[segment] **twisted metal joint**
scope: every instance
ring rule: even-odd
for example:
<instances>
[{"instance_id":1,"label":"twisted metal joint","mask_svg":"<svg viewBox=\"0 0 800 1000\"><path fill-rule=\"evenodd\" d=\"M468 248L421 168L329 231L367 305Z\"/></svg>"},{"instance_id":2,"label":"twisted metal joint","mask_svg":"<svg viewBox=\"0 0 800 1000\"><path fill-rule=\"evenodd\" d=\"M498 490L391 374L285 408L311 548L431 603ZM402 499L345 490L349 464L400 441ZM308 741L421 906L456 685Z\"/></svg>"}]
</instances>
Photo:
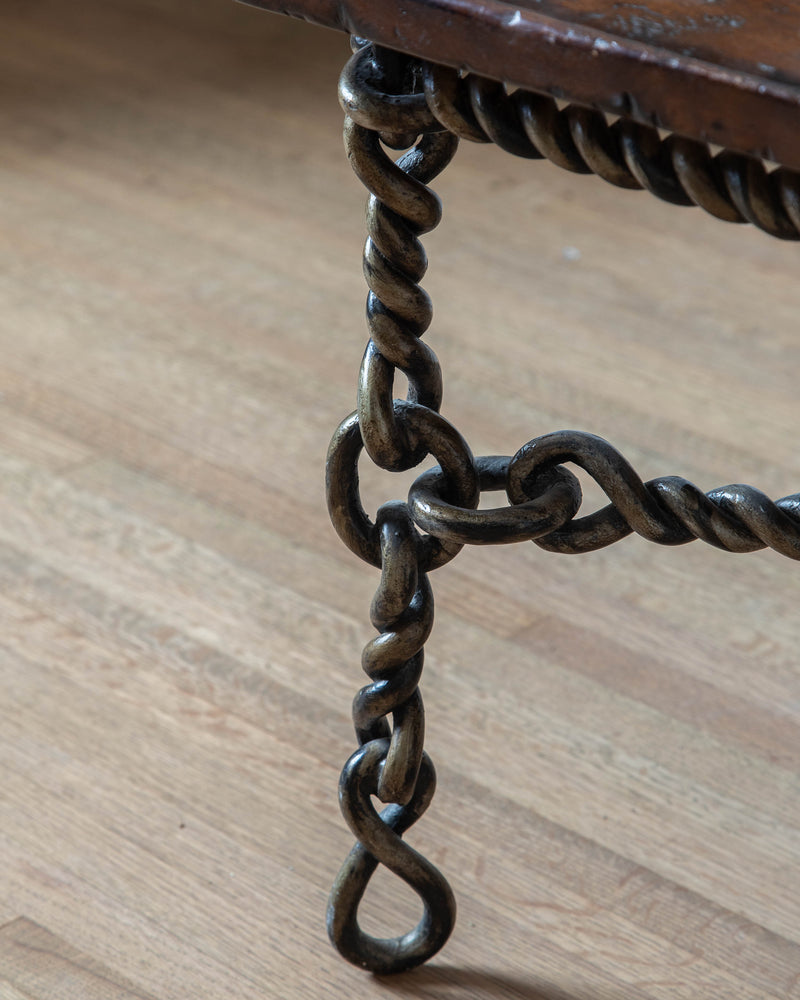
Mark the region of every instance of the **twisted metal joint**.
<instances>
[{"instance_id":1,"label":"twisted metal joint","mask_svg":"<svg viewBox=\"0 0 800 1000\"><path fill-rule=\"evenodd\" d=\"M396 502L383 505L378 514L377 525L380 536L382 563L381 582L372 604L371 619L379 635L365 646L362 656L362 667L372 682L360 690L353 703L353 717L359 745L391 736L390 745L379 775L376 794L382 802L408 804L415 788L423 751L424 719L421 696L418 687L423 665L423 648L433 625L433 598L427 575L419 570L418 556L419 538L405 505ZM387 718L391 713L395 725L390 729Z\"/></svg>"},{"instance_id":2,"label":"twisted metal joint","mask_svg":"<svg viewBox=\"0 0 800 1000\"><path fill-rule=\"evenodd\" d=\"M369 289L367 311L370 339L362 361L358 401L365 446L371 459L380 466L394 471L416 467L425 455L412 446L395 420L393 402L394 371L398 369L408 378L408 400L438 412L442 396L441 369L436 355L421 339L433 319L430 299L419 284L427 268L427 259L419 236L435 228L441 217L440 202L426 185L447 165L455 151L458 141L447 133L426 135L395 164L380 147L378 134L348 119L345 125L345 143L354 171L371 192L367 210L368 237L364 253L364 273Z\"/></svg>"}]
</instances>

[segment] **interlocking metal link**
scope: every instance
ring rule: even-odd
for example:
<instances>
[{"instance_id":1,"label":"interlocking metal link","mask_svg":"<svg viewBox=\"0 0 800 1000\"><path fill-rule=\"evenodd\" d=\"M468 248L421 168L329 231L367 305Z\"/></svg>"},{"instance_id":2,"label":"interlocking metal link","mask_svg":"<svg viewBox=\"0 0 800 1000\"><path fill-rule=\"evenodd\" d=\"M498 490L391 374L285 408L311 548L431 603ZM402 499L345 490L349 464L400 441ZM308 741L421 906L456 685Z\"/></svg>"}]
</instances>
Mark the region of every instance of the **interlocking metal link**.
<instances>
[{"instance_id":1,"label":"interlocking metal link","mask_svg":"<svg viewBox=\"0 0 800 1000\"><path fill-rule=\"evenodd\" d=\"M541 470L526 498L515 506L480 510L461 507L446 500L447 479L443 469L437 466L416 478L409 493L408 506L417 525L445 544L503 544L525 540L532 540L548 534L570 521L578 511L582 499L580 485L576 477L562 466ZM505 456L484 456L475 460L480 477L481 492L505 490L511 458Z\"/></svg>"},{"instance_id":2,"label":"interlocking metal link","mask_svg":"<svg viewBox=\"0 0 800 1000\"><path fill-rule=\"evenodd\" d=\"M584 432L562 431L535 438L518 451L508 466L508 496L513 503L524 503L542 490L537 477L549 474L563 462L572 462L587 471L611 500L611 505L535 539L536 544L552 552L579 553L600 549L634 532L658 544L679 545L698 539L730 552L750 552L768 547L789 558L800 559L800 493L774 502L754 487L739 485L724 486L706 494L685 479L677 477L655 478L645 484L623 456L604 439Z\"/></svg>"},{"instance_id":3,"label":"interlocking metal link","mask_svg":"<svg viewBox=\"0 0 800 1000\"><path fill-rule=\"evenodd\" d=\"M463 138L479 142L492 142L514 155L535 159L546 158L563 169L582 174L595 174L617 187L646 190L662 200L681 206L697 205L721 221L752 224L768 234L784 240L800 240L800 173L783 168L770 171L761 160L728 150L713 153L707 144L673 134L662 138L658 129L621 117L611 124L602 112L573 104L560 110L555 100L545 95L519 90L509 93L501 83L473 75L461 76L456 70L433 64L424 64L424 92L430 110L444 128Z\"/></svg>"},{"instance_id":4,"label":"interlocking metal link","mask_svg":"<svg viewBox=\"0 0 800 1000\"><path fill-rule=\"evenodd\" d=\"M373 566L381 567L378 529L364 511L359 494L358 459L363 446L363 428L357 411L345 419L334 434L329 448L326 466L326 488L329 516L339 536L354 553ZM414 449L436 456L444 471L446 499L461 508L476 508L480 495L480 479L471 451L459 432L441 415L418 404L394 400L394 415ZM420 569L427 572L445 565L461 550L462 544L428 534L421 540L419 552Z\"/></svg>"},{"instance_id":5,"label":"interlocking metal link","mask_svg":"<svg viewBox=\"0 0 800 1000\"><path fill-rule=\"evenodd\" d=\"M699 539L730 552L743 553L769 548L792 559L800 559L800 493L774 501L752 486L730 485L705 493L680 476L660 477L644 483L623 456L609 442L586 432L562 431L544 435L527 443L513 458L496 456L476 458L482 492L505 489L513 506L491 509L464 509L442 498L446 477L439 466L422 473L410 488L408 505L417 526L447 544L502 544L529 539L548 551L573 554L601 549L635 532L650 541L665 545L680 545ZM574 463L589 473L612 501L606 508L575 520L582 499L579 481L560 463Z\"/></svg>"}]
</instances>

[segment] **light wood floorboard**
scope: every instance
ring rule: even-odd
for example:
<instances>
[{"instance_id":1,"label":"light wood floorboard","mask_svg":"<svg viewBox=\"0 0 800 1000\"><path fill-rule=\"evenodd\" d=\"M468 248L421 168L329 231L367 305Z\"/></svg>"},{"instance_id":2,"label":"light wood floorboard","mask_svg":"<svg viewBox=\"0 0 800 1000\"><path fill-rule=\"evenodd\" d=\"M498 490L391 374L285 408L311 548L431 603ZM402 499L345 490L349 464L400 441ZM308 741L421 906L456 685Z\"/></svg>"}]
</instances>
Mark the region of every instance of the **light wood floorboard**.
<instances>
[{"instance_id":1,"label":"light wood floorboard","mask_svg":"<svg viewBox=\"0 0 800 1000\"><path fill-rule=\"evenodd\" d=\"M79 1000L152 1000L152 997L125 983L110 970L77 950L42 927L23 917L0 929L0 958L4 979L0 981L0 999L5 1000L45 1000L57 996Z\"/></svg>"}]
</instances>

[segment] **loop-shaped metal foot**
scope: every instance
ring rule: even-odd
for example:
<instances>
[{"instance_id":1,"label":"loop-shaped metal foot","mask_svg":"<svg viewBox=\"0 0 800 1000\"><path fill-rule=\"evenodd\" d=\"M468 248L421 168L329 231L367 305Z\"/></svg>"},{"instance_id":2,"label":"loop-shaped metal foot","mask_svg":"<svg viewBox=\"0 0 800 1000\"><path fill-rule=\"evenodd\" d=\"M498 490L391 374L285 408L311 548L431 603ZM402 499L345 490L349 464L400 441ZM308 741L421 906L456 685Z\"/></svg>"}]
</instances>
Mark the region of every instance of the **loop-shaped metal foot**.
<instances>
[{"instance_id":1,"label":"loop-shaped metal foot","mask_svg":"<svg viewBox=\"0 0 800 1000\"><path fill-rule=\"evenodd\" d=\"M435 771L428 755L424 753L413 797L406 806L389 805L379 815L369 798L377 792L381 771L389 746L389 740L375 740L359 748L349 759L342 772L339 789L340 804L344 817L358 841L341 868L329 898L327 923L330 939L342 956L352 963L377 974L399 973L424 963L444 946L454 926L456 906L452 890L439 870L402 840L402 835L427 809L435 790ZM381 939L365 933L358 924L358 909L369 882L380 862L410 886L423 902L424 912L417 926L403 936Z\"/></svg>"}]
</instances>

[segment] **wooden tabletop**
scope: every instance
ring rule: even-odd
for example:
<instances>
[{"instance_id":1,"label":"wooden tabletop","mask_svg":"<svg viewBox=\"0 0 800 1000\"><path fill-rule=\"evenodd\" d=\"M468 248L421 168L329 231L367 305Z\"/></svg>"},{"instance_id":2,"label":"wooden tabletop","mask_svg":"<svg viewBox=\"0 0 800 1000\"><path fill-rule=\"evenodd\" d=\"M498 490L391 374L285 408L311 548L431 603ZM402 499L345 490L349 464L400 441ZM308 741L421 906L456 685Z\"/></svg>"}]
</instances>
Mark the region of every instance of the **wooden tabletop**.
<instances>
[{"instance_id":1,"label":"wooden tabletop","mask_svg":"<svg viewBox=\"0 0 800 1000\"><path fill-rule=\"evenodd\" d=\"M757 0L657 0L609 3L604 0L406 0L401 5L391 0L247 0L254 5L353 33L402 51L588 105L797 168L800 159L800 3Z\"/></svg>"}]
</instances>

